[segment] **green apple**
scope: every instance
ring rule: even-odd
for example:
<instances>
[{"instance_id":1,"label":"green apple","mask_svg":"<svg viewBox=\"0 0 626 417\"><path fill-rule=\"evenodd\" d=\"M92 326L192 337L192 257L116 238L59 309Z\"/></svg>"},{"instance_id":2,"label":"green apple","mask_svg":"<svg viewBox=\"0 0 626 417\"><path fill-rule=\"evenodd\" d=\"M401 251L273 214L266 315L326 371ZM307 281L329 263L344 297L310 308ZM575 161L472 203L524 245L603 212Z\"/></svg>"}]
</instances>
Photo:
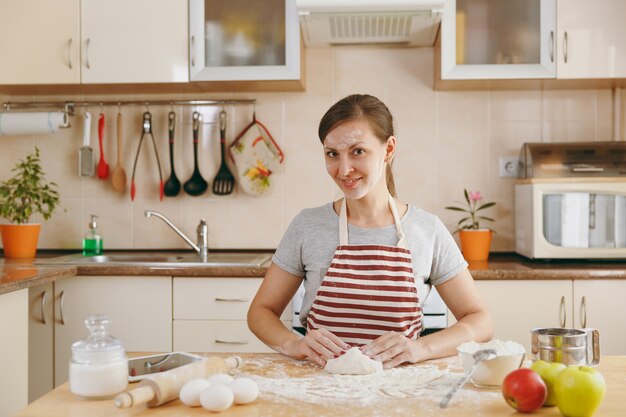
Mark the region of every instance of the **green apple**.
<instances>
[{"instance_id":1,"label":"green apple","mask_svg":"<svg viewBox=\"0 0 626 417\"><path fill-rule=\"evenodd\" d=\"M537 360L531 365L531 369L538 373L548 388L548 396L543 406L552 406L556 405L556 398L554 388L554 384L559 373L566 368L566 365L556 362L550 363L543 360Z\"/></svg>"},{"instance_id":2,"label":"green apple","mask_svg":"<svg viewBox=\"0 0 626 417\"><path fill-rule=\"evenodd\" d=\"M605 381L601 373L594 368L587 366L570 366L560 372L554 384L556 399L556 403L559 410L564 416L571 417L588 417L592 416L601 403L605 395L606 385Z\"/></svg>"}]
</instances>

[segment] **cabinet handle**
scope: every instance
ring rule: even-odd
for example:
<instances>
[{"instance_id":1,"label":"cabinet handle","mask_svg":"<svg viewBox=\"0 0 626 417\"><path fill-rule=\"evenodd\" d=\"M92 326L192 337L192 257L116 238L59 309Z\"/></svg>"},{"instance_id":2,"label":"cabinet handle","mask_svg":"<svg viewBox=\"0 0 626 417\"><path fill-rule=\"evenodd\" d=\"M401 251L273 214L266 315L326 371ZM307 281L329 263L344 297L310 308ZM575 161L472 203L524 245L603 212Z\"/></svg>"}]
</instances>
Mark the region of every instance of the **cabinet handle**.
<instances>
[{"instance_id":1,"label":"cabinet handle","mask_svg":"<svg viewBox=\"0 0 626 417\"><path fill-rule=\"evenodd\" d=\"M215 339L215 343L222 344L241 345L249 344L247 340L233 341L228 341L219 339Z\"/></svg>"},{"instance_id":2,"label":"cabinet handle","mask_svg":"<svg viewBox=\"0 0 626 417\"><path fill-rule=\"evenodd\" d=\"M90 69L90 65L88 52L90 43L90 38L87 38L86 41L85 52L85 56L86 62L85 62L87 70L88 69Z\"/></svg>"},{"instance_id":3,"label":"cabinet handle","mask_svg":"<svg viewBox=\"0 0 626 417\"><path fill-rule=\"evenodd\" d=\"M554 31L550 31L549 51L550 58L550 62L554 62Z\"/></svg>"},{"instance_id":4,"label":"cabinet handle","mask_svg":"<svg viewBox=\"0 0 626 417\"><path fill-rule=\"evenodd\" d=\"M562 296L560 304L560 324L563 329L566 325L566 313L565 302L565 298L566 297Z\"/></svg>"},{"instance_id":5,"label":"cabinet handle","mask_svg":"<svg viewBox=\"0 0 626 417\"><path fill-rule=\"evenodd\" d=\"M71 53L72 39L71 37L68 41L67 52L67 56L68 66L71 71L73 67L71 59Z\"/></svg>"},{"instance_id":6,"label":"cabinet handle","mask_svg":"<svg viewBox=\"0 0 626 417\"><path fill-rule=\"evenodd\" d=\"M60 307L60 317L59 317L61 325L65 325L64 316L64 291L61 291L60 296L60 303L59 301Z\"/></svg>"},{"instance_id":7,"label":"cabinet handle","mask_svg":"<svg viewBox=\"0 0 626 417\"><path fill-rule=\"evenodd\" d=\"M46 325L47 323L45 315L45 304L47 295L47 291L44 290L42 295L40 307L41 309L41 320L42 324Z\"/></svg>"},{"instance_id":8,"label":"cabinet handle","mask_svg":"<svg viewBox=\"0 0 626 417\"><path fill-rule=\"evenodd\" d=\"M586 312L586 298L584 295L581 300L580 309L580 316L581 324L582 328L586 328L586 319L587 321Z\"/></svg>"},{"instance_id":9,"label":"cabinet handle","mask_svg":"<svg viewBox=\"0 0 626 417\"><path fill-rule=\"evenodd\" d=\"M195 67L195 36L191 36L191 63L192 67Z\"/></svg>"},{"instance_id":10,"label":"cabinet handle","mask_svg":"<svg viewBox=\"0 0 626 417\"><path fill-rule=\"evenodd\" d=\"M216 296L215 301L222 302L246 302L250 299L246 298L225 298L217 297Z\"/></svg>"},{"instance_id":11,"label":"cabinet handle","mask_svg":"<svg viewBox=\"0 0 626 417\"><path fill-rule=\"evenodd\" d=\"M568 36L567 32L564 32L563 45L563 53L564 63L567 63L568 59Z\"/></svg>"}]
</instances>

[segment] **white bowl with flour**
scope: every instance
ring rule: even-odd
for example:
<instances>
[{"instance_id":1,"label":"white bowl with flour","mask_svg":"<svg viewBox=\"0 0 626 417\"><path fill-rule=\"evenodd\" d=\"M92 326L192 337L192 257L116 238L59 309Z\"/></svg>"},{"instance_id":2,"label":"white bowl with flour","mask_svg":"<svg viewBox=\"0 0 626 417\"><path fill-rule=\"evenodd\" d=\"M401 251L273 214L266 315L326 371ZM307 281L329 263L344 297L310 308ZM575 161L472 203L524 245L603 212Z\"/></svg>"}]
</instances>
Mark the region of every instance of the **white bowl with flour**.
<instances>
[{"instance_id":1,"label":"white bowl with flour","mask_svg":"<svg viewBox=\"0 0 626 417\"><path fill-rule=\"evenodd\" d=\"M472 355L478 350L487 349L493 349L496 353L496 357L481 362L472 376L471 380L474 385L481 387L496 387L501 385L506 375L521 366L525 357L525 348L519 343L512 341L503 341L495 339L485 343L467 342L462 344L457 347L458 356L465 372L469 372L474 364L474 359Z\"/></svg>"}]
</instances>

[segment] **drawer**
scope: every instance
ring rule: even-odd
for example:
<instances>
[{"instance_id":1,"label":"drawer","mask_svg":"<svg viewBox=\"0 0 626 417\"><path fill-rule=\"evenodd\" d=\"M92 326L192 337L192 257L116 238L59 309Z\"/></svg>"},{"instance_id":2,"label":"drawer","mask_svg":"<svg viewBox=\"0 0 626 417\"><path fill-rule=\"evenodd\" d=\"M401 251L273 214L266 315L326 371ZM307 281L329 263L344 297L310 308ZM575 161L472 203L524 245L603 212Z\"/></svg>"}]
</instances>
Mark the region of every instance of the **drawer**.
<instances>
[{"instance_id":1,"label":"drawer","mask_svg":"<svg viewBox=\"0 0 626 417\"><path fill-rule=\"evenodd\" d=\"M245 320L174 320L173 329L173 351L200 352L240 352L244 353L253 352L275 352L258 339L249 329ZM286 327L291 328L291 321L283 321Z\"/></svg>"},{"instance_id":2,"label":"drawer","mask_svg":"<svg viewBox=\"0 0 626 417\"><path fill-rule=\"evenodd\" d=\"M173 319L217 320L245 320L250 304L262 282L263 278L181 278L173 278ZM280 318L283 320L291 320L291 304L290 302Z\"/></svg>"}]
</instances>

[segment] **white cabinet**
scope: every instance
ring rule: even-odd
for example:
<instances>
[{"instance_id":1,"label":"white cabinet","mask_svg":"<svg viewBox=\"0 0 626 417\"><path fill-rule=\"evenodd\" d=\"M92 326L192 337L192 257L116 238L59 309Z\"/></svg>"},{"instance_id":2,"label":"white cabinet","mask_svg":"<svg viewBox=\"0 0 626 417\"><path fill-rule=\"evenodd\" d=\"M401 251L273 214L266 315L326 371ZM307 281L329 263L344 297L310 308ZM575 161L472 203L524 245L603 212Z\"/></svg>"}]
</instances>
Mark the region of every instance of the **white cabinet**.
<instances>
[{"instance_id":1,"label":"white cabinet","mask_svg":"<svg viewBox=\"0 0 626 417\"><path fill-rule=\"evenodd\" d=\"M28 403L34 401L54 388L54 310L53 306L54 298L54 283L50 282L29 288L28 345L29 366L28 371Z\"/></svg>"},{"instance_id":2,"label":"white cabinet","mask_svg":"<svg viewBox=\"0 0 626 417\"><path fill-rule=\"evenodd\" d=\"M262 278L184 278L174 277L173 288L173 350L196 352L271 352L272 350L261 342L248 328L246 318L250 304L262 282ZM291 328L291 310L289 306L280 317L286 327Z\"/></svg>"},{"instance_id":3,"label":"white cabinet","mask_svg":"<svg viewBox=\"0 0 626 417\"><path fill-rule=\"evenodd\" d=\"M71 344L85 338L89 335L83 321L89 316L95 314L106 314L111 320L110 333L125 343L127 351L166 352L172 349L171 277L145 276L78 276L55 281L55 386L64 383L68 377L68 367L71 356Z\"/></svg>"},{"instance_id":4,"label":"white cabinet","mask_svg":"<svg viewBox=\"0 0 626 417\"><path fill-rule=\"evenodd\" d=\"M476 284L478 289L485 300L495 322L494 337L503 340L512 340L523 344L527 353L531 353L531 339L530 332L533 328L544 327L571 327L573 323L571 314L572 310L572 282L568 280L512 280L508 281L478 280Z\"/></svg>"},{"instance_id":5,"label":"white cabinet","mask_svg":"<svg viewBox=\"0 0 626 417\"><path fill-rule=\"evenodd\" d=\"M602 355L626 355L626 331L622 321L626 315L626 306L624 299L626 292L626 281L622 280L575 280L574 285L573 297L574 319L573 327L580 328L588 327L598 329L600 334L600 347Z\"/></svg>"},{"instance_id":6,"label":"white cabinet","mask_svg":"<svg viewBox=\"0 0 626 417\"><path fill-rule=\"evenodd\" d=\"M0 5L0 56L2 60L0 67L0 84L10 85L29 84L75 84L80 82L80 0L58 0L52 1L30 0L1 0Z\"/></svg>"},{"instance_id":7,"label":"white cabinet","mask_svg":"<svg viewBox=\"0 0 626 417\"><path fill-rule=\"evenodd\" d=\"M626 27L623 21L626 14L626 3L622 0L557 0L557 35L556 40L557 62L557 78L570 79L593 78L615 78L626 77Z\"/></svg>"},{"instance_id":8,"label":"white cabinet","mask_svg":"<svg viewBox=\"0 0 626 417\"><path fill-rule=\"evenodd\" d=\"M300 80L300 30L295 0L265 0L261 2L253 0L189 0L189 64L191 81L213 81L288 80Z\"/></svg>"},{"instance_id":9,"label":"white cabinet","mask_svg":"<svg viewBox=\"0 0 626 417\"><path fill-rule=\"evenodd\" d=\"M0 417L9 417L15 414L19 410L27 405L28 399L28 289L20 290L0 295L0 331L1 338L0 347L0 357L3 361L0 376Z\"/></svg>"}]
</instances>

